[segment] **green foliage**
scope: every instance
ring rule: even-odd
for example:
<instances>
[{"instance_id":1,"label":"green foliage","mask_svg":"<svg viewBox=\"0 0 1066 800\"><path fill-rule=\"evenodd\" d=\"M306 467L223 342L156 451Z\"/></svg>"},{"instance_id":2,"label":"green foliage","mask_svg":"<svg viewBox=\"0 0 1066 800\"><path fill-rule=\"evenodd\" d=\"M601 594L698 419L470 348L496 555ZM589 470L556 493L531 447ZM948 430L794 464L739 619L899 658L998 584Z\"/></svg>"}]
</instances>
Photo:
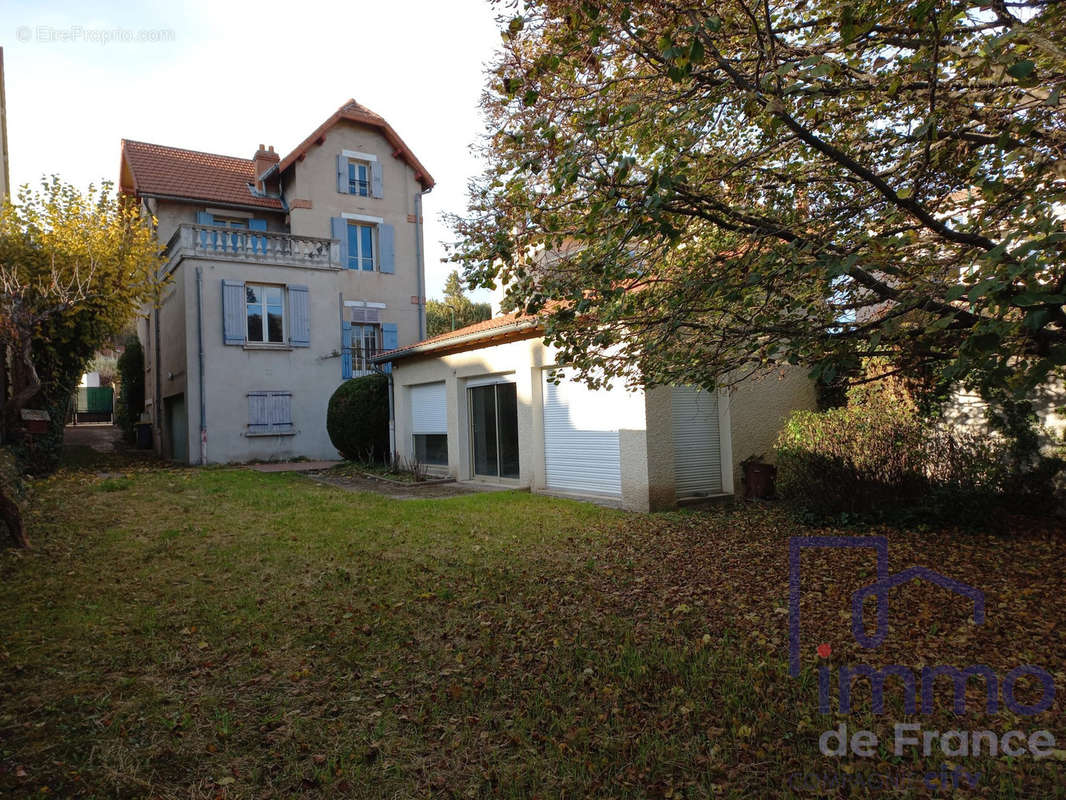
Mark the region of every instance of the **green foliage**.
<instances>
[{"instance_id":1,"label":"green foliage","mask_svg":"<svg viewBox=\"0 0 1066 800\"><path fill-rule=\"evenodd\" d=\"M326 425L332 443L346 460L386 460L389 454L388 421L388 379L382 374L375 373L348 380L341 384L331 397L328 405Z\"/></svg>"},{"instance_id":2,"label":"green foliage","mask_svg":"<svg viewBox=\"0 0 1066 800\"><path fill-rule=\"evenodd\" d=\"M525 0L503 25L503 43L485 94L488 169L471 187L468 216L452 220L460 239L455 256L475 286L505 285L507 307L545 312L549 342L561 347L560 359L586 372L597 368L657 383L710 384L756 365L809 364L828 387L869 357L886 356L914 371L933 364L950 383L979 374L1020 398L1066 364L1066 232L1056 206L1066 200L1065 144L1066 4L1037 1L982 6L944 1L874 0L857 5L825 0L796 3L625 2Z\"/></svg>"},{"instance_id":3,"label":"green foliage","mask_svg":"<svg viewBox=\"0 0 1066 800\"><path fill-rule=\"evenodd\" d=\"M98 354L91 361L86 371L98 373L100 378L101 386L108 386L113 384L118 374L118 366L116 356Z\"/></svg>"},{"instance_id":4,"label":"green foliage","mask_svg":"<svg viewBox=\"0 0 1066 800\"><path fill-rule=\"evenodd\" d=\"M465 295L458 271L453 270L447 278L443 300L428 300L426 306L427 336L431 337L457 329L487 319L492 315L489 303L474 303Z\"/></svg>"},{"instance_id":5,"label":"green foliage","mask_svg":"<svg viewBox=\"0 0 1066 800\"><path fill-rule=\"evenodd\" d=\"M5 202L0 212L0 346L8 351L7 376L8 396L2 397L4 429L17 440L16 451L32 472L48 472L56 466L71 393L95 352L125 329L140 306L157 298L161 257L151 225L136 206L116 197L108 183L83 193L52 176L36 193L24 185L14 202ZM21 437L19 412L24 406L45 409L52 416L48 434Z\"/></svg>"},{"instance_id":6,"label":"green foliage","mask_svg":"<svg viewBox=\"0 0 1066 800\"><path fill-rule=\"evenodd\" d=\"M1038 469L1016 462L1009 440L948 430L923 417L899 392L884 391L882 387L867 387L850 393L848 405L821 412L800 411L792 413L776 444L778 469L777 490L784 500L821 518L841 514L853 514L900 517L909 515L959 521L987 521L997 510L1028 505L1031 512L1039 510L1035 502L1046 502L1045 490L1054 467L1043 463Z\"/></svg>"},{"instance_id":7,"label":"green foliage","mask_svg":"<svg viewBox=\"0 0 1066 800\"><path fill-rule=\"evenodd\" d=\"M925 757L920 746L886 766L850 757L832 763L904 777L897 792L850 788L833 768L819 785L797 779L797 770L823 771L818 734L842 721L817 714L817 642L831 643L835 665L871 660L840 617L869 559L804 557L804 589L819 592L802 610L803 676L789 677L781 608L788 594L787 541L806 532L778 508L764 504L642 515L524 492L479 492L443 499L395 500L378 492L349 493L296 475L237 469L172 469L98 452L93 460L34 487L39 556L0 554L0 677L6 769L0 770L0 797L432 798L647 798L805 800L811 798L960 797L1061 799L1062 773L1055 758L968 757L963 764L989 791L936 792L921 785L921 776L944 772L939 746ZM1066 539L1051 526L1020 525L1014 537L889 530L893 571L916 563L977 584L989 596L988 626L966 625L967 607L945 603L945 591L919 581L892 598L893 630L876 654L878 664L984 664L1003 676L1025 659L1060 677L1066 670L1066 605L1062 601ZM871 729L887 742L903 714L899 681L886 685L887 714L873 715L866 686L858 685L847 730ZM983 695L970 693L965 728L1006 731L1017 718L984 712ZM957 730L949 685L937 691L934 713L920 717L925 730ZM127 476L128 488L116 494L99 490L101 469ZM1061 731L1066 713L1058 702L1034 726Z\"/></svg>"},{"instance_id":8,"label":"green foliage","mask_svg":"<svg viewBox=\"0 0 1066 800\"><path fill-rule=\"evenodd\" d=\"M19 504L25 499L26 487L19 464L18 458L10 447L0 447L0 493Z\"/></svg>"},{"instance_id":9,"label":"green foliage","mask_svg":"<svg viewBox=\"0 0 1066 800\"><path fill-rule=\"evenodd\" d=\"M135 426L145 406L144 359L143 349L138 336L132 335L125 340L125 350L118 360L117 365L119 377L119 393L116 405L116 422L132 440Z\"/></svg>"}]
</instances>

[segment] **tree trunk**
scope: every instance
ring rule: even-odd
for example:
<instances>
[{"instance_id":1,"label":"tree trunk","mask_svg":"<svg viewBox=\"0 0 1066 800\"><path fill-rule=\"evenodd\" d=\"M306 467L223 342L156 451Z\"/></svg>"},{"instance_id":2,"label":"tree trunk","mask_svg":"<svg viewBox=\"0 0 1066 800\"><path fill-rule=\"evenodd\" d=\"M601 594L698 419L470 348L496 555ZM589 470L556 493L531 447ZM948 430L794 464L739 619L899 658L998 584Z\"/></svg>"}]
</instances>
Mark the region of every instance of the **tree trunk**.
<instances>
[{"instance_id":1,"label":"tree trunk","mask_svg":"<svg viewBox=\"0 0 1066 800\"><path fill-rule=\"evenodd\" d=\"M6 524L13 545L27 549L30 545L25 533L21 513L17 504L0 489L0 521Z\"/></svg>"}]
</instances>

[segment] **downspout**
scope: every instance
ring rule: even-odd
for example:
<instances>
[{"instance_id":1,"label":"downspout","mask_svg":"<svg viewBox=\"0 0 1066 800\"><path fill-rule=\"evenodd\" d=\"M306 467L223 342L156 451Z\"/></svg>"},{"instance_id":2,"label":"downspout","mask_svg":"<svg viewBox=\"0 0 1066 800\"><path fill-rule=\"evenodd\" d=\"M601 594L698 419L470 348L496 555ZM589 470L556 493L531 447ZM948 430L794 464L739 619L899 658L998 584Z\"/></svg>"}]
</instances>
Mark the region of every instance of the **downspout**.
<instances>
[{"instance_id":1,"label":"downspout","mask_svg":"<svg viewBox=\"0 0 1066 800\"><path fill-rule=\"evenodd\" d=\"M418 341L425 339L425 275L423 237L422 196L430 192L432 187L415 193L415 210L416 238L415 245L416 249L418 305Z\"/></svg>"},{"instance_id":2,"label":"downspout","mask_svg":"<svg viewBox=\"0 0 1066 800\"><path fill-rule=\"evenodd\" d=\"M394 399L394 387L392 371L390 363L386 371L388 391L389 434L390 456L390 462L395 459L398 453L397 449L396 436Z\"/></svg>"},{"instance_id":3,"label":"downspout","mask_svg":"<svg viewBox=\"0 0 1066 800\"><path fill-rule=\"evenodd\" d=\"M154 361L155 381L155 425L159 438L160 456L165 458L165 451L161 386L161 357L160 334L160 308L157 304L154 310L154 345L155 357Z\"/></svg>"},{"instance_id":4,"label":"downspout","mask_svg":"<svg viewBox=\"0 0 1066 800\"><path fill-rule=\"evenodd\" d=\"M202 268L196 267L197 293L196 298L197 322L199 393L200 439L200 465L207 465L207 437L205 391L205 358L203 342L202 311Z\"/></svg>"}]
</instances>

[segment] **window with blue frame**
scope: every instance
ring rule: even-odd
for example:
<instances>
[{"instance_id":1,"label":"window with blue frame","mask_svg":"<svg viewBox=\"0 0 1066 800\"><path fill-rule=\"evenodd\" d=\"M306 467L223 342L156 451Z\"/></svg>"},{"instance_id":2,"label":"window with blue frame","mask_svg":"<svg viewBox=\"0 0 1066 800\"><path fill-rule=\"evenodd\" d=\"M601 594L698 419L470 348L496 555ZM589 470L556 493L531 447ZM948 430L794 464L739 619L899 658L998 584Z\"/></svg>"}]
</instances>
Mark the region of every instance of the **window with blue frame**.
<instances>
[{"instance_id":1,"label":"window with blue frame","mask_svg":"<svg viewBox=\"0 0 1066 800\"><path fill-rule=\"evenodd\" d=\"M370 168L367 162L355 160L350 160L348 164L349 193L367 197L370 193Z\"/></svg>"},{"instance_id":2,"label":"window with blue frame","mask_svg":"<svg viewBox=\"0 0 1066 800\"><path fill-rule=\"evenodd\" d=\"M348 268L366 271L372 271L376 270L375 239L375 226L371 224L365 224L350 222L348 226Z\"/></svg>"}]
</instances>

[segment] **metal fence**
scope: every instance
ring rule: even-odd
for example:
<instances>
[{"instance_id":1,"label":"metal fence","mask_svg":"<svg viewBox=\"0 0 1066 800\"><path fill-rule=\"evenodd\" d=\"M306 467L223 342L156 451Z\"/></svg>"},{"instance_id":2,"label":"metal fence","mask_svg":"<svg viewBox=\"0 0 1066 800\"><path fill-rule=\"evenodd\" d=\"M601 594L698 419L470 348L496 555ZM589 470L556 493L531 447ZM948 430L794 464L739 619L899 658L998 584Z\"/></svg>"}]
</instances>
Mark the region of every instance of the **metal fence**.
<instances>
[{"instance_id":1,"label":"metal fence","mask_svg":"<svg viewBox=\"0 0 1066 800\"><path fill-rule=\"evenodd\" d=\"M113 422L114 392L112 387L79 387L74 397L74 423L85 422Z\"/></svg>"}]
</instances>

